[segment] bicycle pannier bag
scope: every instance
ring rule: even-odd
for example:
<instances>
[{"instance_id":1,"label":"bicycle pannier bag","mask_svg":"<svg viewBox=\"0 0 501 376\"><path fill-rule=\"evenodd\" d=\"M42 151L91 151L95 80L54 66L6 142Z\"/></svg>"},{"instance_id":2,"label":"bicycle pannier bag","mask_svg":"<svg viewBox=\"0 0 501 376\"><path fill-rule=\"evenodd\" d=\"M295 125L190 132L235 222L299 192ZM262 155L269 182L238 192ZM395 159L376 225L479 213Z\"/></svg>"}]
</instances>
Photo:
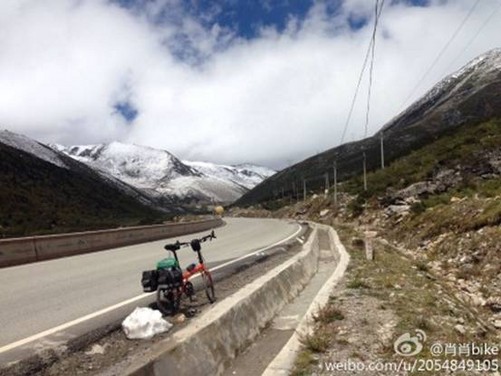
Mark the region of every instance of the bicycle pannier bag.
<instances>
[{"instance_id":1,"label":"bicycle pannier bag","mask_svg":"<svg viewBox=\"0 0 501 376\"><path fill-rule=\"evenodd\" d=\"M158 274L157 270L150 270L148 271L144 271L143 270L141 283L142 283L144 293L145 292L152 292L157 290L158 282Z\"/></svg>"}]
</instances>

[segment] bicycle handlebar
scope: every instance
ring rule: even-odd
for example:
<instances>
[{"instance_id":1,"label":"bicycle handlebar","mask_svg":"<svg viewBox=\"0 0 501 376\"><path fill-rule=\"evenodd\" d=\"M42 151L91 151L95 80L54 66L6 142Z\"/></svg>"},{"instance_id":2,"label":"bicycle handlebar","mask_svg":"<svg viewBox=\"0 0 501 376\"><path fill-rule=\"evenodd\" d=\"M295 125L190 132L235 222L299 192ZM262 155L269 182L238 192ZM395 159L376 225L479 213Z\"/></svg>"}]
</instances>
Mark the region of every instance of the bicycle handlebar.
<instances>
[{"instance_id":1,"label":"bicycle handlebar","mask_svg":"<svg viewBox=\"0 0 501 376\"><path fill-rule=\"evenodd\" d=\"M183 247L190 245L191 245L193 249L193 246L195 242L200 242L198 243L204 242L208 240L212 241L212 239L216 239L216 237L214 231L212 230L210 234L202 237L198 239L194 239L190 242L181 242L177 241L174 243L166 244L164 247L165 250L172 251L176 251Z\"/></svg>"}]
</instances>

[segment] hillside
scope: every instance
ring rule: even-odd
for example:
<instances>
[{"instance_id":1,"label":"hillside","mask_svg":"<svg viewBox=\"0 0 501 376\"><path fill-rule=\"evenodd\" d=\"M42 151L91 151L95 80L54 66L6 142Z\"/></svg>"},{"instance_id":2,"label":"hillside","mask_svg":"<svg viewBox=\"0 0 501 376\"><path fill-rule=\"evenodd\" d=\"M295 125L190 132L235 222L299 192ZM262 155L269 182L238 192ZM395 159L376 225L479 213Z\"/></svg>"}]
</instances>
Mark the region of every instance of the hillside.
<instances>
[{"instance_id":1,"label":"hillside","mask_svg":"<svg viewBox=\"0 0 501 376\"><path fill-rule=\"evenodd\" d=\"M495 49L475 59L460 70L441 81L423 97L383 127L381 131L370 137L360 141L344 144L309 158L276 174L240 198L235 205L243 206L274 199L278 192L284 191L287 196L298 194L298 187L302 187L304 178L307 182L307 190L318 190L325 186L325 174L329 172L331 184L333 180L333 166L336 161L338 182L360 174L363 166L363 155L365 151L368 171L380 168L380 137L384 135L385 159L387 164L447 134L453 133L459 127L466 124L474 125L501 115L501 49Z\"/></svg>"},{"instance_id":2,"label":"hillside","mask_svg":"<svg viewBox=\"0 0 501 376\"><path fill-rule=\"evenodd\" d=\"M368 190L364 191L361 176L357 176L339 185L336 203L332 188L328 194L309 194L305 200L288 197L246 208L232 208L232 214L239 216L264 216L321 222L335 227L351 257L351 262L346 275L330 296L329 302L314 320L314 333L303 340L303 349L296 361L295 375L309 374L317 371L326 362L341 361L395 360L394 340L404 333L418 329L426 333L428 343L498 343L501 336L501 165L501 118L477 124L467 124L395 161L388 168L368 174ZM367 260L365 246L372 244L373 260ZM430 359L426 350L415 358ZM477 357L488 362L493 359L487 355ZM456 373L469 376L472 372Z\"/></svg>"},{"instance_id":3,"label":"hillside","mask_svg":"<svg viewBox=\"0 0 501 376\"><path fill-rule=\"evenodd\" d=\"M109 177L105 178L86 166L62 154L55 154L52 149L21 136L3 131L0 136L0 237L5 237L73 231L152 223L166 218L166 214L157 211L147 204L153 204L139 192ZM40 154L42 158L37 157L33 153Z\"/></svg>"}]
</instances>

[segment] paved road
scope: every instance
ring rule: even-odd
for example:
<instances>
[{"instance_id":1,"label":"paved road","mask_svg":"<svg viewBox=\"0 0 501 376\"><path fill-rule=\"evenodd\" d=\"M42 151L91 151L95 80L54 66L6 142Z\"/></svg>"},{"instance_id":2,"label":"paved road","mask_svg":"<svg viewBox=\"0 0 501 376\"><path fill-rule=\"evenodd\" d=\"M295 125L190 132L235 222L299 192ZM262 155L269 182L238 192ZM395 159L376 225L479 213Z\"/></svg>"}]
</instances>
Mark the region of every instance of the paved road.
<instances>
[{"instance_id":1,"label":"paved road","mask_svg":"<svg viewBox=\"0 0 501 376\"><path fill-rule=\"evenodd\" d=\"M177 239L170 239L60 259L0 269L0 334L0 347L36 334L142 294L140 280L142 271L154 268L157 261L166 256L167 252L163 250L163 245ZM221 264L277 242L295 233L298 228L297 224L270 219L251 219L236 218L226 219L227 225L216 230L217 239L203 244L203 253L209 265ZM196 260L196 254L189 248L183 248L179 251L180 263L184 266ZM187 241L206 232L178 238L182 241Z\"/></svg>"}]
</instances>

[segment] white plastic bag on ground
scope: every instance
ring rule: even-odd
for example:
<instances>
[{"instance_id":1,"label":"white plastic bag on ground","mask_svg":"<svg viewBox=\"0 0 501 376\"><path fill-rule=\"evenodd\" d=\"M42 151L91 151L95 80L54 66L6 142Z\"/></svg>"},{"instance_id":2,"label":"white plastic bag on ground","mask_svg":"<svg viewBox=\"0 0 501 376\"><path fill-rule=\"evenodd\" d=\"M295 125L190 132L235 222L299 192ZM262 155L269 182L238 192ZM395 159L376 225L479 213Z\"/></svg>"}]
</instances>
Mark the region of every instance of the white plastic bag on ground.
<instances>
[{"instance_id":1,"label":"white plastic bag on ground","mask_svg":"<svg viewBox=\"0 0 501 376\"><path fill-rule=\"evenodd\" d=\"M140 307L136 307L134 311L128 316L125 319L122 323L123 330L128 339L150 339L156 334L168 331L173 325L162 318L161 312L150 308Z\"/></svg>"}]
</instances>

